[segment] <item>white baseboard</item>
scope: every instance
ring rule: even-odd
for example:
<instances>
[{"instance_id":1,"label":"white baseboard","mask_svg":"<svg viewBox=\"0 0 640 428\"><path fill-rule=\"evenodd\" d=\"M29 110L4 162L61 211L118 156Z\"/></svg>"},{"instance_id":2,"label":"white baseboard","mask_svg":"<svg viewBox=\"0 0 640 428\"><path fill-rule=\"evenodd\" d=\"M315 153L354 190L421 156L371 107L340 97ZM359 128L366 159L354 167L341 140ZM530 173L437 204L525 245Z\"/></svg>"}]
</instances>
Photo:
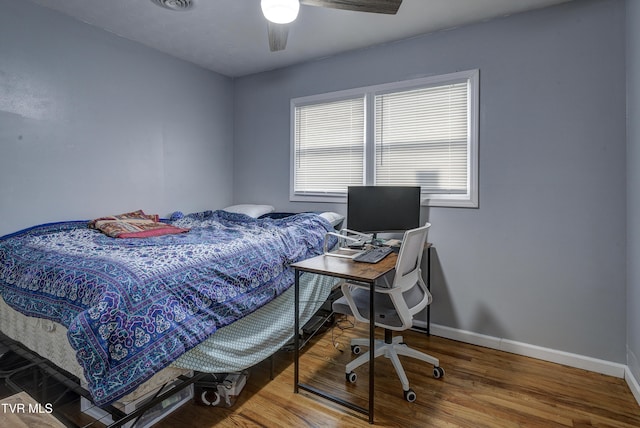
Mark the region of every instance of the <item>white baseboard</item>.
<instances>
[{"instance_id":1,"label":"white baseboard","mask_svg":"<svg viewBox=\"0 0 640 428\"><path fill-rule=\"evenodd\" d=\"M637 402L640 404L640 385L637 380L633 375L629 367L625 367L625 379L629 387Z\"/></svg>"},{"instance_id":2,"label":"white baseboard","mask_svg":"<svg viewBox=\"0 0 640 428\"><path fill-rule=\"evenodd\" d=\"M444 326L431 323L431 333L438 336L467 343L503 351L551 362L625 379L629 377L635 382L627 366L622 364L552 349L476 333ZM634 395L640 405L640 391L636 382ZM426 328L426 322L416 321L415 325L422 328ZM635 388L630 385L632 392Z\"/></svg>"}]
</instances>

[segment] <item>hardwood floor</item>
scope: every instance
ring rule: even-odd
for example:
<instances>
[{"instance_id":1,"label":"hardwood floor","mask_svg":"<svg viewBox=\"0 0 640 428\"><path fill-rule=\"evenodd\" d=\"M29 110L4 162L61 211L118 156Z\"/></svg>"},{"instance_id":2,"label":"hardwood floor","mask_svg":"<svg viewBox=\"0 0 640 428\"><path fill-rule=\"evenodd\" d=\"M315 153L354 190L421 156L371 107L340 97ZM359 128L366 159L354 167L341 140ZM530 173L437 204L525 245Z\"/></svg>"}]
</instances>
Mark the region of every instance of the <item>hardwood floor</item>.
<instances>
[{"instance_id":1,"label":"hardwood floor","mask_svg":"<svg viewBox=\"0 0 640 428\"><path fill-rule=\"evenodd\" d=\"M382 357L376 360L375 426L404 427L640 427L640 409L624 380L529 358L414 332L404 332L405 342L410 346L438 357L446 373L443 379L433 379L431 366L406 358L401 359L412 387L418 398L413 404L404 401L400 384L389 360ZM252 369L247 384L233 407L225 408L199 406L190 402L159 423L157 427L198 427L365 427L370 426L365 416L305 392L293 393L293 354L281 352L274 357L274 379L269 380L270 366L266 361ZM344 366L352 357L349 347L349 337L367 335L366 325L342 331L336 328L325 333L305 349L301 361L301 381L359 400L359 404L366 406L368 370L366 365L356 370L359 379L356 384L346 383L344 376ZM332 342L332 336L337 336L338 349Z\"/></svg>"}]
</instances>

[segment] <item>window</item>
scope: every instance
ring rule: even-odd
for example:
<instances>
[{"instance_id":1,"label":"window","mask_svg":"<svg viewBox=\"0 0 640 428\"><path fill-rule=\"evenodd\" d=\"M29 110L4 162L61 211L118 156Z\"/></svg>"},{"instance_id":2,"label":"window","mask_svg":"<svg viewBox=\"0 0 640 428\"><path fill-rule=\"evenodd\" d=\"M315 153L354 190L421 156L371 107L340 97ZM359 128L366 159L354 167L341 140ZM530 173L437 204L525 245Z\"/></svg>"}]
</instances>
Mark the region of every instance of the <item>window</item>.
<instances>
[{"instance_id":1,"label":"window","mask_svg":"<svg viewBox=\"0 0 640 428\"><path fill-rule=\"evenodd\" d=\"M292 125L290 198L294 201L313 201L346 202L346 188L351 185L417 185L421 187L423 205L471 207L478 207L478 94L479 74L478 69L444 75L295 99L291 103Z\"/></svg>"},{"instance_id":2,"label":"window","mask_svg":"<svg viewBox=\"0 0 640 428\"><path fill-rule=\"evenodd\" d=\"M296 191L305 194L327 194L339 196L345 192L347 186L362 184L364 168L364 139L365 133L364 96L342 100L325 102L301 106L295 109L295 175Z\"/></svg>"}]
</instances>

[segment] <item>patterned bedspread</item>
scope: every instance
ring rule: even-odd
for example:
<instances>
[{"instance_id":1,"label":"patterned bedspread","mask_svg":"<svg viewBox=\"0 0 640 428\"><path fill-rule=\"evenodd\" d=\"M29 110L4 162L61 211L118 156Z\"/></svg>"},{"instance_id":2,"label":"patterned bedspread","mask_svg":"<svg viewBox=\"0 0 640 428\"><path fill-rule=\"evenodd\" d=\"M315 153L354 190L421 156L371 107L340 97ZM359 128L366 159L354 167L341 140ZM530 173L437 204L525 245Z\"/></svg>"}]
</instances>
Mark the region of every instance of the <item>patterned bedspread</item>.
<instances>
[{"instance_id":1,"label":"patterned bedspread","mask_svg":"<svg viewBox=\"0 0 640 428\"><path fill-rule=\"evenodd\" d=\"M95 403L101 405L109 403L128 393L188 350L196 346L220 328L230 324L266 304L292 285L294 276L288 264L321 253L325 232L332 229L328 222L316 214L302 214L282 219L258 219L222 211L208 212L189 215L173 224L191 229L188 233L140 239L115 239L88 228L86 222L70 222L42 225L0 238L0 294L9 305L26 315L54 320L68 328L68 337L82 367Z\"/></svg>"}]
</instances>

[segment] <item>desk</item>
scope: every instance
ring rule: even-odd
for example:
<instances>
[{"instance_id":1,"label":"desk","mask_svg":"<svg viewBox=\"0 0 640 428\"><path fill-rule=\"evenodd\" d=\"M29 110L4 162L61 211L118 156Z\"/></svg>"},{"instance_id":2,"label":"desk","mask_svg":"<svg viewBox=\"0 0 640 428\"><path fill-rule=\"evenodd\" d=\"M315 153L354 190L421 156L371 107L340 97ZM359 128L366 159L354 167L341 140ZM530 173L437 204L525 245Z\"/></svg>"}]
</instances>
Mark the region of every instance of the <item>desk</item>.
<instances>
[{"instance_id":1,"label":"desk","mask_svg":"<svg viewBox=\"0 0 640 428\"><path fill-rule=\"evenodd\" d=\"M321 255L291 265L295 273L295 300L294 355L295 360L294 373L294 393L298 393L299 389L305 390L369 416L369 423L373 423L374 419L374 352L370 352L369 369L369 388L368 409L359 406L311 386L299 382L299 279L301 272L307 272L326 275L370 284L370 314L374 314L375 281L394 269L398 254L392 253L381 261L374 264L355 262L350 259ZM375 323L371 321L369 335L369 349L374 349L374 335Z\"/></svg>"}]
</instances>

